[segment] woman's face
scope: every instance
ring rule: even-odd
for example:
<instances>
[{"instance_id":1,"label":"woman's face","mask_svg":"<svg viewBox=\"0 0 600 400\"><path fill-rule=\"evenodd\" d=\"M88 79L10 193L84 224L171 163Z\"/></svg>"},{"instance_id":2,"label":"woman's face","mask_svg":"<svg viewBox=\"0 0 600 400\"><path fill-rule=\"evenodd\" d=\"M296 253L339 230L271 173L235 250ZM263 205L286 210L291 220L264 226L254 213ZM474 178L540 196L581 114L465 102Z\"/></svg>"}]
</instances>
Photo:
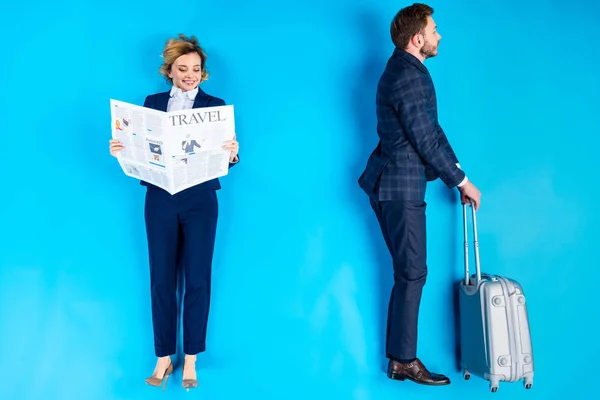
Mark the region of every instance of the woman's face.
<instances>
[{"instance_id":1,"label":"woman's face","mask_svg":"<svg viewBox=\"0 0 600 400\"><path fill-rule=\"evenodd\" d=\"M168 75L172 80L174 85L184 91L189 91L195 89L200 83L202 74L201 69L201 60L199 54L195 53L190 53L181 56L175 60Z\"/></svg>"}]
</instances>

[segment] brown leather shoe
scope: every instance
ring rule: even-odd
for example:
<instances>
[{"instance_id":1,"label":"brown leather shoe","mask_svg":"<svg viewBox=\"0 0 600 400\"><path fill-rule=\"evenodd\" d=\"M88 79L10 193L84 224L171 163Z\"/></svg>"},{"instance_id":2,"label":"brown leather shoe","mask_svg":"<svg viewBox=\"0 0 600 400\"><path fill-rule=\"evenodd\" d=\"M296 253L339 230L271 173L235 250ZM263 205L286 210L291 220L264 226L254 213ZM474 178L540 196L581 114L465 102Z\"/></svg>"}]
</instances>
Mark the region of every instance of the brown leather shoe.
<instances>
[{"instance_id":1,"label":"brown leather shoe","mask_svg":"<svg viewBox=\"0 0 600 400\"><path fill-rule=\"evenodd\" d=\"M391 379L403 381L407 379L419 384L440 386L450 384L449 378L443 375L429 372L418 358L415 361L405 364L392 360L389 361L387 375Z\"/></svg>"}]
</instances>

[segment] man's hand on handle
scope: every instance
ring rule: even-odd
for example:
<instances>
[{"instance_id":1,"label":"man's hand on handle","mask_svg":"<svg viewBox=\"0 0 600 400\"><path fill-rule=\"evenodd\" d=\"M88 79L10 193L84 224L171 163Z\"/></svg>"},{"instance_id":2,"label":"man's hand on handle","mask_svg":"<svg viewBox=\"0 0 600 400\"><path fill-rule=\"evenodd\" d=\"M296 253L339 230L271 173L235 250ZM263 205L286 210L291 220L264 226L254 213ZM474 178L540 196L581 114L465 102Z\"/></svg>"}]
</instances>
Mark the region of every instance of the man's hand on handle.
<instances>
[{"instance_id":1,"label":"man's hand on handle","mask_svg":"<svg viewBox=\"0 0 600 400\"><path fill-rule=\"evenodd\" d=\"M458 188L460 195L462 204L469 204L472 199L476 211L478 209L480 205L481 194L479 190L468 180L464 185Z\"/></svg>"}]
</instances>

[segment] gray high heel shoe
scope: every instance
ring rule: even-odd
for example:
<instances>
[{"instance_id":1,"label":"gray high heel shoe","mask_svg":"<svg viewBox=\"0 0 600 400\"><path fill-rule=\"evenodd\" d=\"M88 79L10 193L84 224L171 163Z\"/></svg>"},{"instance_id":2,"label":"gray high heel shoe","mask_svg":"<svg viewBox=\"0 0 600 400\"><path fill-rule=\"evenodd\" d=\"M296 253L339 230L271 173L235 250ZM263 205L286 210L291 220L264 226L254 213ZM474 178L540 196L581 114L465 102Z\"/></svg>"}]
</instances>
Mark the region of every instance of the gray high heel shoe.
<instances>
[{"instance_id":1,"label":"gray high heel shoe","mask_svg":"<svg viewBox=\"0 0 600 400\"><path fill-rule=\"evenodd\" d=\"M198 386L198 380L196 379L182 379L182 386L188 393L190 389L199 387ZM182 368L182 378L185 368L185 361L184 364Z\"/></svg>"}]
</instances>

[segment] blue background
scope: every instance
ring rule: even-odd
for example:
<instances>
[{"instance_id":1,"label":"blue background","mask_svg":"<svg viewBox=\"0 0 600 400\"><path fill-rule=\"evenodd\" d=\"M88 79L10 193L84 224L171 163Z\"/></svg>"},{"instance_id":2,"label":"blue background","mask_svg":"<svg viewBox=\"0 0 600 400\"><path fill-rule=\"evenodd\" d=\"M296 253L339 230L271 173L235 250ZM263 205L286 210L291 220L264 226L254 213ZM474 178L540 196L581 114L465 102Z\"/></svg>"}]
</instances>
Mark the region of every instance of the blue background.
<instances>
[{"instance_id":1,"label":"blue background","mask_svg":"<svg viewBox=\"0 0 600 400\"><path fill-rule=\"evenodd\" d=\"M450 375L452 385L439 389L391 381L385 377L384 340L385 316L392 279L390 259L369 204L356 182L376 142L374 99L376 83L392 50L388 25L398 9L411 3L364 0L288 2L229 0L170 3L154 0L87 2L39 2L5 4L0 19L3 76L0 233L0 386L2 399L138 399L200 397L207 399L297 399L472 398L551 399L593 396L600 348L597 336L597 229L599 221L597 184L599 76L597 1L431 1L442 38L439 56L426 62L436 85L441 122L467 174L484 194L478 218L483 271L510 276L523 284L528 301L535 356L534 388L526 392L521 383L503 384L495 395L479 377L465 382L456 366L454 300L457 282L462 276L462 227L457 192L446 189L439 180L430 185L427 193L429 272L420 315L419 355L430 369ZM202 88L234 105L242 162L223 179L207 351L198 360L199 388L187 395L181 387L180 364L165 393L143 383L154 367L146 244L143 217L144 188L123 173L108 152L110 114L109 98L141 104L146 95L169 89L157 72L164 41L180 32L197 35L207 51L211 77Z\"/></svg>"}]
</instances>

